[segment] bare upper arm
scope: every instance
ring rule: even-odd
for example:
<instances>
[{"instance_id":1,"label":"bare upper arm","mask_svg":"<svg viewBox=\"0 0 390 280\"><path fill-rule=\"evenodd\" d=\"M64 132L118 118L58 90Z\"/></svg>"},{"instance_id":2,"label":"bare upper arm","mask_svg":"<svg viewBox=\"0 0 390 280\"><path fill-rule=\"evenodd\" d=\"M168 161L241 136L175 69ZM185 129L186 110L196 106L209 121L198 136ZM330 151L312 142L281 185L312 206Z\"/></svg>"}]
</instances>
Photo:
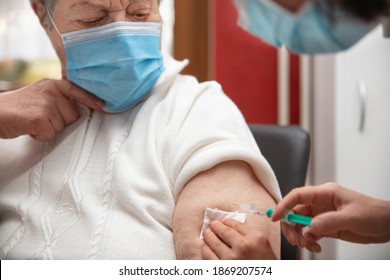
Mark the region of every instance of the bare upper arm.
<instances>
[{"instance_id":1,"label":"bare upper arm","mask_svg":"<svg viewBox=\"0 0 390 280\"><path fill-rule=\"evenodd\" d=\"M259 181L248 164L242 161L228 161L220 164L206 171L200 173L191 179L186 185L180 195L175 209L173 221L173 227L174 239L177 257L180 259L200 259L203 241L199 239L199 235L203 222L204 212L206 208L216 208L226 211L235 211L239 210L236 204L243 203L254 203L264 205L264 207L275 207L275 201ZM279 256L280 246L280 233L279 224L270 222L269 219L258 216L248 215L247 222L255 228L264 232L269 238L272 246L277 256Z\"/></svg>"}]
</instances>

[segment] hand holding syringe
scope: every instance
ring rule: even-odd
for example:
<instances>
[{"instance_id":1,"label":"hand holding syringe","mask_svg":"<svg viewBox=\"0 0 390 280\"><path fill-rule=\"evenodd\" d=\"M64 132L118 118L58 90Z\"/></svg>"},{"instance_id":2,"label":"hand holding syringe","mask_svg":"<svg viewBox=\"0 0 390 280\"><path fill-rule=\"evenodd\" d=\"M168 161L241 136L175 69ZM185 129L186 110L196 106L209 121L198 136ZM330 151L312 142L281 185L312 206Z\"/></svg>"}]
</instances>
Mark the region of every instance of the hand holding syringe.
<instances>
[{"instance_id":1,"label":"hand holding syringe","mask_svg":"<svg viewBox=\"0 0 390 280\"><path fill-rule=\"evenodd\" d=\"M255 204L240 204L239 206L241 209L257 215L268 216L266 217L271 218L274 211L272 208L265 208ZM286 213L286 214L283 219L281 219L282 222L300 224L300 225L309 226L311 225L312 218L306 216L298 215L291 213Z\"/></svg>"}]
</instances>

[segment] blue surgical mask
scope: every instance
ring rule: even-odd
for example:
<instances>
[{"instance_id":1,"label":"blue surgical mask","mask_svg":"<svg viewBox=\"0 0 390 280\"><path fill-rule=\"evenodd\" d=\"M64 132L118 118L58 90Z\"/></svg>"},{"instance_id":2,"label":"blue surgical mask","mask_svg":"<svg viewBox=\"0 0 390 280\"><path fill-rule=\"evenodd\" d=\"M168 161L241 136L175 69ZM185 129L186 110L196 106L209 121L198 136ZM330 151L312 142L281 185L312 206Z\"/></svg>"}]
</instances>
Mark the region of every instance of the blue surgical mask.
<instances>
[{"instance_id":1,"label":"blue surgical mask","mask_svg":"<svg viewBox=\"0 0 390 280\"><path fill-rule=\"evenodd\" d=\"M143 22L116 22L103 26L61 34L66 56L67 79L98 97L106 103L105 111L115 113L124 111L134 106L144 99L151 91L164 69L160 45L161 23Z\"/></svg>"},{"instance_id":2,"label":"blue surgical mask","mask_svg":"<svg viewBox=\"0 0 390 280\"><path fill-rule=\"evenodd\" d=\"M271 0L235 0L235 4L239 12L239 25L252 34L260 38L271 45L278 47L284 46L292 52L303 54L314 54L338 52L349 48L375 27L377 23L370 23L363 22L347 14L336 6L330 8L326 1L320 0L307 2L298 13L294 14L286 10Z\"/></svg>"}]
</instances>

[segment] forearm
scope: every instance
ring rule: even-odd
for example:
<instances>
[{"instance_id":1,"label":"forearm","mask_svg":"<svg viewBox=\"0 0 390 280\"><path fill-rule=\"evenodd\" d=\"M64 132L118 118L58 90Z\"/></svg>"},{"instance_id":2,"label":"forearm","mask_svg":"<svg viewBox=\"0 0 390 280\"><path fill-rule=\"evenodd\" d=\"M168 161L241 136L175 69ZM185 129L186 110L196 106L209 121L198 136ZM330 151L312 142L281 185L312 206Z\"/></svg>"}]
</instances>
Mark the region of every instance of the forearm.
<instances>
[{"instance_id":1,"label":"forearm","mask_svg":"<svg viewBox=\"0 0 390 280\"><path fill-rule=\"evenodd\" d=\"M201 259L201 249L204 244L199 238L199 236L203 222L204 212L206 208L217 208L220 210L233 212L239 210L236 204L243 203L255 203L264 205L268 207L274 207L275 201L265 189L254 175L250 166L243 162L234 161L236 162L226 162L196 176L186 185L180 196L175 210L173 226L175 246L178 259ZM257 230L262 231L269 239L274 252L279 257L280 245L280 233L279 224L271 222L266 218L256 216L248 215L246 223Z\"/></svg>"},{"instance_id":2,"label":"forearm","mask_svg":"<svg viewBox=\"0 0 390 280\"><path fill-rule=\"evenodd\" d=\"M328 237L335 238L355 243L360 243L364 244L390 242L390 201L380 200L341 186L336 183L329 183L320 186L296 188L282 199L276 208L272 219L276 221L281 218L285 210L292 209L299 214L306 215L307 211L307 205L311 205L312 212L314 216L309 230L305 232L305 236L310 236L310 239L317 241L324 237ZM289 232L286 236L291 244L297 244L299 238L301 245L305 240L300 231L293 228L284 227L284 230ZM320 247L310 241L304 246L314 252L318 252Z\"/></svg>"},{"instance_id":3,"label":"forearm","mask_svg":"<svg viewBox=\"0 0 390 280\"><path fill-rule=\"evenodd\" d=\"M371 197L353 190L342 187L339 187L336 196L335 202L338 202L336 216L332 221L342 221L343 217L345 217L345 223L339 230L336 225L330 228L334 228L340 232L346 232L346 237L344 237L344 233L340 234L341 238L348 241L360 243L381 243L390 241L390 201L387 201ZM352 237L348 237L349 233Z\"/></svg>"},{"instance_id":4,"label":"forearm","mask_svg":"<svg viewBox=\"0 0 390 280\"><path fill-rule=\"evenodd\" d=\"M372 226L378 227L377 231L378 235L378 242L390 242L390 201L378 200L375 201L375 207L373 212L372 210L372 218L371 220L373 224Z\"/></svg>"}]
</instances>

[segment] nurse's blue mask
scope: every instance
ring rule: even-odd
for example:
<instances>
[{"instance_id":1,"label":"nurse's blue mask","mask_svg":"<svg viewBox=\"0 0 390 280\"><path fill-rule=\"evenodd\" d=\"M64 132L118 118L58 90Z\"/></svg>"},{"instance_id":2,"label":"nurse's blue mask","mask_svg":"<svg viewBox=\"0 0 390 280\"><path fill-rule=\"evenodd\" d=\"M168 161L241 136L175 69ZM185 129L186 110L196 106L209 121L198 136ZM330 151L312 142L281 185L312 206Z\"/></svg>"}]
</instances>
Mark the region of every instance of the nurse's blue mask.
<instances>
[{"instance_id":1,"label":"nurse's blue mask","mask_svg":"<svg viewBox=\"0 0 390 280\"><path fill-rule=\"evenodd\" d=\"M239 25L247 31L273 46L278 47L284 46L291 51L300 54L312 54L331 53L341 51L349 48L375 27L377 23L367 23L359 20L347 14L336 6L330 7L326 0L317 0L308 2L295 14L286 10L271 0L234 0L236 6L239 12Z\"/></svg>"},{"instance_id":2,"label":"nurse's blue mask","mask_svg":"<svg viewBox=\"0 0 390 280\"><path fill-rule=\"evenodd\" d=\"M66 55L66 61L67 79L98 97L106 103L104 111L114 113L124 111L136 105L150 93L164 69L162 55L160 50L161 32L161 23L143 22L116 22L102 26L61 34L55 26L62 39Z\"/></svg>"}]
</instances>

